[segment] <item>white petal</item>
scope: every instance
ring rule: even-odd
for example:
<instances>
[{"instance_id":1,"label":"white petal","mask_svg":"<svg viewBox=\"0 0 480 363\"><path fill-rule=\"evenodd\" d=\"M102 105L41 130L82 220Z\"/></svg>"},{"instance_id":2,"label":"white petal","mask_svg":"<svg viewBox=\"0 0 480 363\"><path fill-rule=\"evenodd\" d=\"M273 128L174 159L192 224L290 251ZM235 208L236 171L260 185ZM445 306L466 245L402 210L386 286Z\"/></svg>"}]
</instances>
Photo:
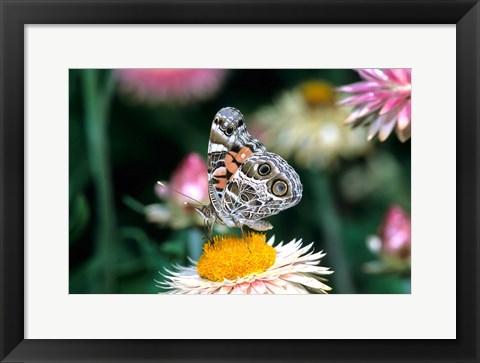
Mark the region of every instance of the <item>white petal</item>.
<instances>
[{"instance_id":1,"label":"white petal","mask_svg":"<svg viewBox=\"0 0 480 363\"><path fill-rule=\"evenodd\" d=\"M254 282L250 285L257 291L258 294L265 294L267 293L267 289L265 285L262 281L258 280Z\"/></svg>"},{"instance_id":2,"label":"white petal","mask_svg":"<svg viewBox=\"0 0 480 363\"><path fill-rule=\"evenodd\" d=\"M283 294L285 293L285 289L281 288L282 287L277 287L277 286L269 282L265 282L265 285L269 291L275 294Z\"/></svg>"},{"instance_id":3,"label":"white petal","mask_svg":"<svg viewBox=\"0 0 480 363\"><path fill-rule=\"evenodd\" d=\"M307 275L303 274L287 274L289 275L285 275L281 276L281 278L289 281L296 282L305 286L307 286L316 289L323 289L330 290L330 287L322 283L316 279Z\"/></svg>"},{"instance_id":4,"label":"white petal","mask_svg":"<svg viewBox=\"0 0 480 363\"><path fill-rule=\"evenodd\" d=\"M267 242L268 245L273 246L275 240L275 236L273 235Z\"/></svg>"},{"instance_id":5,"label":"white petal","mask_svg":"<svg viewBox=\"0 0 480 363\"><path fill-rule=\"evenodd\" d=\"M277 278L267 282L270 284L272 284L278 287L282 288L286 286L287 282L281 279Z\"/></svg>"},{"instance_id":6,"label":"white petal","mask_svg":"<svg viewBox=\"0 0 480 363\"><path fill-rule=\"evenodd\" d=\"M222 286L219 291L218 294L229 294L233 287L231 286Z\"/></svg>"},{"instance_id":7,"label":"white petal","mask_svg":"<svg viewBox=\"0 0 480 363\"><path fill-rule=\"evenodd\" d=\"M235 285L232 291L231 290L231 294L244 294L244 293L240 286L239 285Z\"/></svg>"},{"instance_id":8,"label":"white petal","mask_svg":"<svg viewBox=\"0 0 480 363\"><path fill-rule=\"evenodd\" d=\"M300 284L299 284L292 282L287 282L286 287L286 293L291 294L309 294L309 292Z\"/></svg>"},{"instance_id":9,"label":"white petal","mask_svg":"<svg viewBox=\"0 0 480 363\"><path fill-rule=\"evenodd\" d=\"M244 282L240 284L237 286L241 286L240 287L243 292L243 293L247 293L247 292L250 287L250 283Z\"/></svg>"}]
</instances>

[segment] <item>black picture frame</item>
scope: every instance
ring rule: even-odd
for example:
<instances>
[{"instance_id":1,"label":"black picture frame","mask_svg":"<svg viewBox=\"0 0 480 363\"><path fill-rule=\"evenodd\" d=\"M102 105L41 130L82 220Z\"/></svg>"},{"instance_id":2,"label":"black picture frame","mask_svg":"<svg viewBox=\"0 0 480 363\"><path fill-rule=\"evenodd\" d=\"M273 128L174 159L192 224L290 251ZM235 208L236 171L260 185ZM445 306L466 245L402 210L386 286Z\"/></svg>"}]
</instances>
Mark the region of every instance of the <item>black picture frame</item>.
<instances>
[{"instance_id":1,"label":"black picture frame","mask_svg":"<svg viewBox=\"0 0 480 363\"><path fill-rule=\"evenodd\" d=\"M478 0L392 1L385 0L363 1L344 0L340 1L267 1L263 0L225 1L143 1L125 0L75 1L63 0L35 1L1 0L1 105L0 135L1 141L0 225L1 277L0 306L0 358L2 362L64 362L83 361L121 362L180 361L284 362L479 362L479 237L478 233L479 209L479 149L480 5ZM231 340L24 340L24 137L24 26L28 24L153 24L180 23L203 24L215 23L270 24L456 24L457 96L456 146L457 156L457 265L457 338L453 340L247 340L240 342ZM438 291L440 299L442 294L455 292Z\"/></svg>"}]
</instances>

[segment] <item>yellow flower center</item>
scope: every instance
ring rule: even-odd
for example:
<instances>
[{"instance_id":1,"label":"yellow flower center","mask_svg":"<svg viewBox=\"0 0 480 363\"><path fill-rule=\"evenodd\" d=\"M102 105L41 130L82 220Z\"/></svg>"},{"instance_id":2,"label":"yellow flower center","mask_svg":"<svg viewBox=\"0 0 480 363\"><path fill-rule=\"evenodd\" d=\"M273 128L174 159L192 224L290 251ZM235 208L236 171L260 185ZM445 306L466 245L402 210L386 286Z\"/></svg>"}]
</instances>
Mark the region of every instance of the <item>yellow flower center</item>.
<instances>
[{"instance_id":1,"label":"yellow flower center","mask_svg":"<svg viewBox=\"0 0 480 363\"><path fill-rule=\"evenodd\" d=\"M308 105L311 106L332 105L335 101L335 92L332 86L326 82L316 81L311 81L303 84L301 88L302 95Z\"/></svg>"},{"instance_id":2,"label":"yellow flower center","mask_svg":"<svg viewBox=\"0 0 480 363\"><path fill-rule=\"evenodd\" d=\"M266 243L266 235L259 233L250 233L242 237L232 236L214 236L213 243L209 242L204 245L202 256L198 259L197 270L200 276L208 280L220 282L225 279L232 280L264 272L275 262L276 254L275 249Z\"/></svg>"}]
</instances>

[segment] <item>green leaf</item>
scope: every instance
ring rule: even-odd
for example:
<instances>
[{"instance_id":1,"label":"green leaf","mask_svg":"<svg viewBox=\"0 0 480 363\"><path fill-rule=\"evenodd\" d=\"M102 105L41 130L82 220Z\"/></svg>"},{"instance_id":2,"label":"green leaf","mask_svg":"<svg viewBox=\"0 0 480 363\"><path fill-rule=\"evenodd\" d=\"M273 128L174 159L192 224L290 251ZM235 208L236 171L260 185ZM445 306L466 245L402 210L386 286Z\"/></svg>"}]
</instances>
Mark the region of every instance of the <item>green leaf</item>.
<instances>
[{"instance_id":1,"label":"green leaf","mask_svg":"<svg viewBox=\"0 0 480 363\"><path fill-rule=\"evenodd\" d=\"M89 205L87 200L83 193L76 196L71 204L69 224L69 239L70 243L77 241L84 231L89 222L91 214Z\"/></svg>"}]
</instances>

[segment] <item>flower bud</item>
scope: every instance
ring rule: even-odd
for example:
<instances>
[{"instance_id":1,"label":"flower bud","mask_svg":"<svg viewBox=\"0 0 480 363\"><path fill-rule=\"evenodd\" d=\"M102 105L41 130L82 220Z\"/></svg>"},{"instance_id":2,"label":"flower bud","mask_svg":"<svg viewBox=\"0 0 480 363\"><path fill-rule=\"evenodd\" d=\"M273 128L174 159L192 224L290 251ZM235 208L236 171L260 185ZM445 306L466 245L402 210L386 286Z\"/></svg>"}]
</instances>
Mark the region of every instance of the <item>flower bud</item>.
<instances>
[{"instance_id":1,"label":"flower bud","mask_svg":"<svg viewBox=\"0 0 480 363\"><path fill-rule=\"evenodd\" d=\"M381 251L386 254L402 258L410 257L411 243L411 222L409 217L401 207L397 206L391 206L387 212L379 232L379 236L382 244L381 247Z\"/></svg>"},{"instance_id":2,"label":"flower bud","mask_svg":"<svg viewBox=\"0 0 480 363\"><path fill-rule=\"evenodd\" d=\"M208 180L207 165L199 155L195 153L192 153L185 157L173 173L170 183L171 188L203 203L207 203L209 199L208 196ZM172 200L179 204L183 205L185 201L193 202L186 197L172 191L171 194Z\"/></svg>"}]
</instances>

